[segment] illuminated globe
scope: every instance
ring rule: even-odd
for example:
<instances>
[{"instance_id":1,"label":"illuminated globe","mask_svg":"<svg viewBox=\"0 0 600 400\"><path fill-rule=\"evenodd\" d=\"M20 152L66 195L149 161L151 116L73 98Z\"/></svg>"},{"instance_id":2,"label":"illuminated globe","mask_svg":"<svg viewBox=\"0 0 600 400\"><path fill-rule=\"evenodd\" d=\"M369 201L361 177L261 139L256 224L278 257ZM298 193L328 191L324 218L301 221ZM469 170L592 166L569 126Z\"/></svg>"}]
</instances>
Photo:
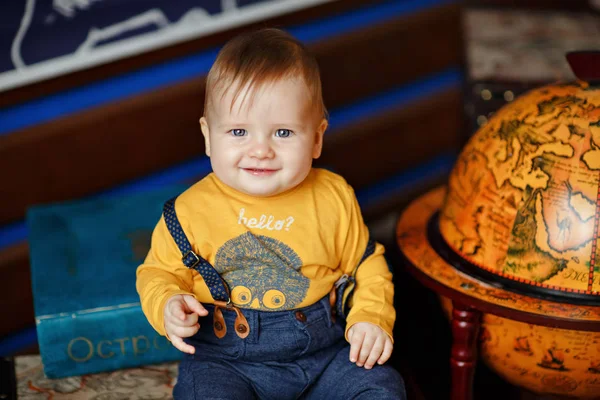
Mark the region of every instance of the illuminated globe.
<instances>
[{"instance_id":1,"label":"illuminated globe","mask_svg":"<svg viewBox=\"0 0 600 400\"><path fill-rule=\"evenodd\" d=\"M483 314L479 340L481 357L495 372L514 385L539 393L600 400L600 65L600 53L581 52L567 55L579 82L541 87L522 95L498 111L476 132L463 149L450 175L447 186L436 189L415 200L404 212L398 223L398 245L408 262L432 281L481 303L500 307L499 315ZM545 323L541 326L506 318L512 311L534 316ZM452 305L448 298L442 296L442 305L450 317ZM554 321L561 321L563 328L552 327Z\"/></svg>"},{"instance_id":2,"label":"illuminated globe","mask_svg":"<svg viewBox=\"0 0 600 400\"><path fill-rule=\"evenodd\" d=\"M598 227L600 206L600 91L583 82L556 86L548 86L529 92L498 111L472 138L462 152L450 176L447 195L439 216L439 232L445 244L458 256L454 263L456 267L484 281L491 281L512 290L556 300L586 304L600 304L600 252Z\"/></svg>"}]
</instances>

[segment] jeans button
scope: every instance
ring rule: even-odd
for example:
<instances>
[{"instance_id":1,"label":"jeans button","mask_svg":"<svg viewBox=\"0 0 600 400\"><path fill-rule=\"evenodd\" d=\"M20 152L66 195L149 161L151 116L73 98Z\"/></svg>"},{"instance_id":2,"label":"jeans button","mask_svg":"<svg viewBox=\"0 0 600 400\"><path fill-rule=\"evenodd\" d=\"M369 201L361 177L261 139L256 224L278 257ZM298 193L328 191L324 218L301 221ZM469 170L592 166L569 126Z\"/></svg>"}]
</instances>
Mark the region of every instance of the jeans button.
<instances>
[{"instance_id":1,"label":"jeans button","mask_svg":"<svg viewBox=\"0 0 600 400\"><path fill-rule=\"evenodd\" d=\"M301 322L304 323L305 323L307 319L305 314L304 313L300 311L296 311L295 314L296 319Z\"/></svg>"}]
</instances>

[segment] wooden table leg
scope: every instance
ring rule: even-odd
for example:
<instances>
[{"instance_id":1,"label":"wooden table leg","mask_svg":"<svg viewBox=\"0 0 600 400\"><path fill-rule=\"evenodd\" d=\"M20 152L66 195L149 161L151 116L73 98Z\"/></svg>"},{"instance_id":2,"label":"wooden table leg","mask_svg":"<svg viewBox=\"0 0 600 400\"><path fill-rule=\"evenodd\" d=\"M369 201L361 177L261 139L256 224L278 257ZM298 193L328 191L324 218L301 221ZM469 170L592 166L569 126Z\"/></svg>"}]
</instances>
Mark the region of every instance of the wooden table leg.
<instances>
[{"instance_id":1,"label":"wooden table leg","mask_svg":"<svg viewBox=\"0 0 600 400\"><path fill-rule=\"evenodd\" d=\"M481 319L481 312L469 306L456 302L453 302L452 324L451 373L451 400L472 400L473 396L473 382L477 358L477 348L478 336Z\"/></svg>"}]
</instances>

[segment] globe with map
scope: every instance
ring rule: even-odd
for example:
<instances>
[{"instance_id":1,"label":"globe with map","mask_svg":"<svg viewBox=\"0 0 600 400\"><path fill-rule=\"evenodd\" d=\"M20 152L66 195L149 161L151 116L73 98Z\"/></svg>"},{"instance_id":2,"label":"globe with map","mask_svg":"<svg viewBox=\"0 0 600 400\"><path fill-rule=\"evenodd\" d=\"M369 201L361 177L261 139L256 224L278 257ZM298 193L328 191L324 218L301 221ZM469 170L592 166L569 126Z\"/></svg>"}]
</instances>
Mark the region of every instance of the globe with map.
<instances>
[{"instance_id":1,"label":"globe with map","mask_svg":"<svg viewBox=\"0 0 600 400\"><path fill-rule=\"evenodd\" d=\"M472 138L463 150L450 176L447 195L439 217L439 230L447 245L464 260L461 266L485 281L491 280L514 290L565 301L600 305L600 249L598 245L598 216L600 208L600 90L594 90L585 82L538 88L518 98L511 104L501 109Z\"/></svg>"},{"instance_id":2,"label":"globe with map","mask_svg":"<svg viewBox=\"0 0 600 400\"><path fill-rule=\"evenodd\" d=\"M539 87L520 96L496 112L470 139L457 159L446 185L434 189L415 200L404 211L397 224L398 245L412 272L440 295L443 310L452 322L453 332L462 322L455 320L456 300L482 312L478 338L479 355L492 370L512 384L536 393L600 400L600 250L599 246L600 198L600 52L587 53L572 53L571 66L580 81Z\"/></svg>"}]
</instances>

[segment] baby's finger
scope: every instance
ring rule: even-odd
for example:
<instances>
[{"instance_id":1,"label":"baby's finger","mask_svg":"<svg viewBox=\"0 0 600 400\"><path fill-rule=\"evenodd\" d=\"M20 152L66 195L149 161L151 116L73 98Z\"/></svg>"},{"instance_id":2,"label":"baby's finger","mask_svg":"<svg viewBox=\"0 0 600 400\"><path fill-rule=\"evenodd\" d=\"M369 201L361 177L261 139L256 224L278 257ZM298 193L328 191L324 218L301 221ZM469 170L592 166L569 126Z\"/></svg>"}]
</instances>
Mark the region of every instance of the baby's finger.
<instances>
[{"instance_id":1,"label":"baby's finger","mask_svg":"<svg viewBox=\"0 0 600 400\"><path fill-rule=\"evenodd\" d=\"M194 347L190 345L185 343L180 337L176 336L170 336L172 344L175 347L179 350L186 353L193 354L195 353L195 349Z\"/></svg>"},{"instance_id":2,"label":"baby's finger","mask_svg":"<svg viewBox=\"0 0 600 400\"><path fill-rule=\"evenodd\" d=\"M188 296L184 296L184 300L186 304L186 305L190 311L199 315L200 316L204 316L208 315L208 311L203 307L201 303L192 296L186 295Z\"/></svg>"},{"instance_id":3,"label":"baby's finger","mask_svg":"<svg viewBox=\"0 0 600 400\"><path fill-rule=\"evenodd\" d=\"M354 326L350 327L347 334L348 337L348 341L351 342L352 340L353 335L354 331Z\"/></svg>"},{"instance_id":4,"label":"baby's finger","mask_svg":"<svg viewBox=\"0 0 600 400\"><path fill-rule=\"evenodd\" d=\"M171 315L175 318L181 320L185 320L186 315L184 307L185 303L180 299L170 302L167 306L167 313Z\"/></svg>"},{"instance_id":5,"label":"baby's finger","mask_svg":"<svg viewBox=\"0 0 600 400\"><path fill-rule=\"evenodd\" d=\"M365 334L365 332L359 331L354 331L352 337L348 339L350 339L350 362L357 362Z\"/></svg>"},{"instance_id":6,"label":"baby's finger","mask_svg":"<svg viewBox=\"0 0 600 400\"><path fill-rule=\"evenodd\" d=\"M359 357L356 364L360 367L362 367L366 361L371 352L372 349L376 338L371 335L365 335L365 337L362 343L360 352Z\"/></svg>"},{"instance_id":7,"label":"baby's finger","mask_svg":"<svg viewBox=\"0 0 600 400\"><path fill-rule=\"evenodd\" d=\"M187 315L185 320L180 320L177 318L173 317L169 319L165 319L165 323L171 325L172 329L181 328L187 328L197 326L199 326L199 323L197 321L197 317L194 317L195 314L191 314Z\"/></svg>"},{"instance_id":8,"label":"baby's finger","mask_svg":"<svg viewBox=\"0 0 600 400\"><path fill-rule=\"evenodd\" d=\"M392 341L388 338L386 338L386 343L385 341L384 349L382 354L377 362L380 365L384 364L390 357L393 351L393 346Z\"/></svg>"},{"instance_id":9,"label":"baby's finger","mask_svg":"<svg viewBox=\"0 0 600 400\"><path fill-rule=\"evenodd\" d=\"M385 339L381 337L378 337L375 342L367 359L364 366L366 369L370 369L373 367L380 357L383 351L384 347L384 341Z\"/></svg>"},{"instance_id":10,"label":"baby's finger","mask_svg":"<svg viewBox=\"0 0 600 400\"><path fill-rule=\"evenodd\" d=\"M177 323L181 324L182 321L171 312L167 309L166 308L164 315L164 321L165 325L169 323L173 324L173 323L177 322Z\"/></svg>"},{"instance_id":11,"label":"baby's finger","mask_svg":"<svg viewBox=\"0 0 600 400\"><path fill-rule=\"evenodd\" d=\"M187 326L189 325L186 323L185 316L183 320L176 315L170 314L166 314L165 317L165 325L168 324L179 327Z\"/></svg>"},{"instance_id":12,"label":"baby's finger","mask_svg":"<svg viewBox=\"0 0 600 400\"><path fill-rule=\"evenodd\" d=\"M198 322L198 314L194 313L190 313L192 314L186 314L185 320L183 321L182 322L182 326L192 326L197 324Z\"/></svg>"},{"instance_id":13,"label":"baby's finger","mask_svg":"<svg viewBox=\"0 0 600 400\"><path fill-rule=\"evenodd\" d=\"M183 338L193 336L199 329L199 325L197 324L193 326L175 327L173 331L175 335Z\"/></svg>"}]
</instances>

